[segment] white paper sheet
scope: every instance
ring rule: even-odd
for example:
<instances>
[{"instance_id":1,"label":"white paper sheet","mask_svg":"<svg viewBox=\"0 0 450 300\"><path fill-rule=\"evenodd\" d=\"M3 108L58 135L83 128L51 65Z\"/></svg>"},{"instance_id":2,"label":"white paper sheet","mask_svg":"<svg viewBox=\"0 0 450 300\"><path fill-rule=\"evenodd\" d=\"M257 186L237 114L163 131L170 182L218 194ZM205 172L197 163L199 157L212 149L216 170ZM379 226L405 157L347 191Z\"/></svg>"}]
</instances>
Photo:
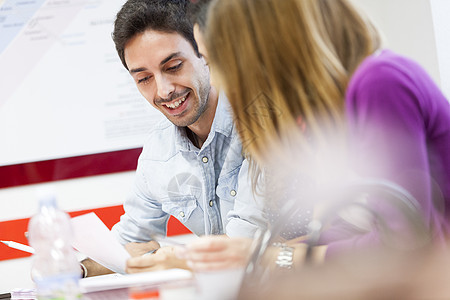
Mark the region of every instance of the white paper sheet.
<instances>
[{"instance_id":1,"label":"white paper sheet","mask_svg":"<svg viewBox=\"0 0 450 300\"><path fill-rule=\"evenodd\" d=\"M113 274L85 278L80 280L80 286L83 293L85 293L130 287L139 286L150 286L162 284L176 281L180 281L192 279L192 274L190 271L182 269L170 269L158 271L123 275Z\"/></svg>"},{"instance_id":2,"label":"white paper sheet","mask_svg":"<svg viewBox=\"0 0 450 300\"><path fill-rule=\"evenodd\" d=\"M129 254L95 213L92 212L81 216L73 217L71 220L74 231L75 238L73 243L73 247L87 256L113 271L121 274L125 274L126 261L130 256Z\"/></svg>"}]
</instances>

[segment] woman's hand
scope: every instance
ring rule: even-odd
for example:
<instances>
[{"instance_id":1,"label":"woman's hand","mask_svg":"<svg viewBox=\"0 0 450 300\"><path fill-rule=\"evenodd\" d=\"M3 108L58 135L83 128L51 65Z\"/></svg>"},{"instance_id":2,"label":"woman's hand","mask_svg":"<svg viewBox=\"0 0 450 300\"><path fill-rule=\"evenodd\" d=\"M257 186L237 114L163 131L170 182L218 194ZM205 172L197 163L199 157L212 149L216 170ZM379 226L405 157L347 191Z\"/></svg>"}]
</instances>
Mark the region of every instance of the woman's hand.
<instances>
[{"instance_id":1,"label":"woman's hand","mask_svg":"<svg viewBox=\"0 0 450 300\"><path fill-rule=\"evenodd\" d=\"M174 268L179 268L188 269L185 259L181 259L176 256L174 251L174 247L168 246L159 248L155 253L132 257L127 261L126 270L127 273L137 273L142 272L162 270Z\"/></svg>"},{"instance_id":2,"label":"woman's hand","mask_svg":"<svg viewBox=\"0 0 450 300\"><path fill-rule=\"evenodd\" d=\"M231 238L224 235L219 236L208 236L202 237L184 247L176 247L176 253L179 258L186 259L188 266L196 271L205 271L225 269L238 268L245 266L251 253L252 239L246 238Z\"/></svg>"}]
</instances>

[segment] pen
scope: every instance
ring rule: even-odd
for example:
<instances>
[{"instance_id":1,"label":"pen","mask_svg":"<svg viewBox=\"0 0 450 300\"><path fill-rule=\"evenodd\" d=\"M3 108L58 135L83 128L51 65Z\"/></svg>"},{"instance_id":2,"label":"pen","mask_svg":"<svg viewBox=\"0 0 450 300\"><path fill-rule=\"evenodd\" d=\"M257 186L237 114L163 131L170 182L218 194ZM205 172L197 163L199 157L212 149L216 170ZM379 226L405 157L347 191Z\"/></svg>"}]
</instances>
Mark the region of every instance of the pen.
<instances>
[{"instance_id":1,"label":"pen","mask_svg":"<svg viewBox=\"0 0 450 300\"><path fill-rule=\"evenodd\" d=\"M0 299L11 299L11 295L12 297L11 293L3 293L1 294L0 295Z\"/></svg>"},{"instance_id":2,"label":"pen","mask_svg":"<svg viewBox=\"0 0 450 300\"><path fill-rule=\"evenodd\" d=\"M179 247L184 248L186 245L180 242L162 235L160 234L154 234L150 235L151 239L159 243L160 245L160 247L162 247L170 245ZM157 252L159 249L160 248L156 248L144 254L145 255L153 254Z\"/></svg>"},{"instance_id":3,"label":"pen","mask_svg":"<svg viewBox=\"0 0 450 300\"><path fill-rule=\"evenodd\" d=\"M0 241L9 247L33 254L35 251L32 247L19 243L12 241L4 241L2 240Z\"/></svg>"}]
</instances>

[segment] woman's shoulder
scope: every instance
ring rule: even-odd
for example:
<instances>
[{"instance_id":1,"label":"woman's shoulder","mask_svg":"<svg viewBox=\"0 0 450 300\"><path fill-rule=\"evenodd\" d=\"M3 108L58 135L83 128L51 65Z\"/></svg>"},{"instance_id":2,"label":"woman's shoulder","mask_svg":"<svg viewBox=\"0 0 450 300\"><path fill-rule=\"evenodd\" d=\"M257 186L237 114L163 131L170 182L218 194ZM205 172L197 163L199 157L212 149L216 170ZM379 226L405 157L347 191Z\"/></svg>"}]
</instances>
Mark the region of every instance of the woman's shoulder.
<instances>
[{"instance_id":1,"label":"woman's shoulder","mask_svg":"<svg viewBox=\"0 0 450 300\"><path fill-rule=\"evenodd\" d=\"M399 81L412 82L417 83L421 77L426 77L428 76L425 70L415 61L405 56L398 54L393 51L386 49L380 50L369 56L360 64L352 76L350 82L350 86L354 83L364 84L365 86L373 84L386 86L393 83L398 84Z\"/></svg>"},{"instance_id":2,"label":"woman's shoulder","mask_svg":"<svg viewBox=\"0 0 450 300\"><path fill-rule=\"evenodd\" d=\"M410 96L415 95L416 100L423 101L438 93L439 89L437 85L425 70L416 62L412 59L389 50L385 49L369 56L361 63L351 77L347 90L347 100L350 98L363 95L377 95L386 97L390 95L397 96Z\"/></svg>"},{"instance_id":3,"label":"woman's shoulder","mask_svg":"<svg viewBox=\"0 0 450 300\"><path fill-rule=\"evenodd\" d=\"M354 73L347 88L346 97L346 110L349 116L355 115L362 116L382 116L383 120L415 120L423 125L449 111L449 103L438 86L422 67L412 59L398 54L390 50L384 50L368 57L361 63Z\"/></svg>"}]
</instances>

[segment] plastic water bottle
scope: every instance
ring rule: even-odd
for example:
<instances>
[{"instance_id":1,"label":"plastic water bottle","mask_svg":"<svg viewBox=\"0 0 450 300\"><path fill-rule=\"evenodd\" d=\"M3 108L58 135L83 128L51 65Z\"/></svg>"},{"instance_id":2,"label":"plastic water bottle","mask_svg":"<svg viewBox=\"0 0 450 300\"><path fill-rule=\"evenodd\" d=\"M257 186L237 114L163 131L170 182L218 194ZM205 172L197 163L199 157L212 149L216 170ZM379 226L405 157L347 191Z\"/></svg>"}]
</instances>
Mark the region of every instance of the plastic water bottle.
<instances>
[{"instance_id":1,"label":"plastic water bottle","mask_svg":"<svg viewBox=\"0 0 450 300\"><path fill-rule=\"evenodd\" d=\"M81 299L81 295L78 283L81 276L81 269L74 250L71 245L71 240L73 236L69 215L58 208L54 194L40 194L39 201L39 209L37 214L31 218L28 229L30 245L35 249L31 271L31 275L36 287L37 298L44 300L62 300Z\"/></svg>"}]
</instances>

